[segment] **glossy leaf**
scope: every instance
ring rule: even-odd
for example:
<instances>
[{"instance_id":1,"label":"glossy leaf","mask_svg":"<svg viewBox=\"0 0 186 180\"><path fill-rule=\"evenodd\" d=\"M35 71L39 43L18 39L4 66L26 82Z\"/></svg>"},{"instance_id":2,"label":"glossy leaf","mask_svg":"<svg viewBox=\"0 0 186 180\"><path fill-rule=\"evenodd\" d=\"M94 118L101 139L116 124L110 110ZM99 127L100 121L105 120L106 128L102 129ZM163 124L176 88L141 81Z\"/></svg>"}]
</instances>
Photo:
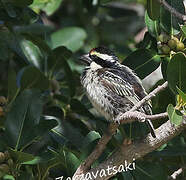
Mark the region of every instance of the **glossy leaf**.
<instances>
[{"instance_id":1,"label":"glossy leaf","mask_svg":"<svg viewBox=\"0 0 186 180\"><path fill-rule=\"evenodd\" d=\"M34 133L34 137L32 138L37 137L41 137L57 126L58 124L55 118L51 117L44 116L46 117L42 117L40 120L39 124L35 125L33 128L32 130L31 128L33 135Z\"/></svg>"},{"instance_id":2,"label":"glossy leaf","mask_svg":"<svg viewBox=\"0 0 186 180\"><path fill-rule=\"evenodd\" d=\"M35 36L31 34L25 33L27 34L21 34L23 35L25 39L30 41L35 45L46 54L47 54L47 55L51 53L51 49L48 45L41 37Z\"/></svg>"},{"instance_id":3,"label":"glossy leaf","mask_svg":"<svg viewBox=\"0 0 186 180\"><path fill-rule=\"evenodd\" d=\"M41 90L45 90L49 89L49 81L45 75L35 67L33 66L29 66L24 68L18 73L17 80L17 84L19 88L21 88L22 91L24 89L37 88Z\"/></svg>"},{"instance_id":4,"label":"glossy leaf","mask_svg":"<svg viewBox=\"0 0 186 180\"><path fill-rule=\"evenodd\" d=\"M149 17L153 20L158 20L158 19L160 15L160 3L157 1L151 0L147 0L147 10Z\"/></svg>"},{"instance_id":5,"label":"glossy leaf","mask_svg":"<svg viewBox=\"0 0 186 180\"><path fill-rule=\"evenodd\" d=\"M161 66L161 70L163 77L166 82L167 79L167 70L168 64L170 60L170 58L168 57L163 57L162 60Z\"/></svg>"},{"instance_id":6,"label":"glossy leaf","mask_svg":"<svg viewBox=\"0 0 186 180\"><path fill-rule=\"evenodd\" d=\"M175 97L171 90L169 89L171 88L167 88L163 91L159 92L156 96L157 97L152 98L152 109L154 114L159 114L157 113L165 112L167 108L168 105L171 104L175 105ZM158 81L156 84L155 84L151 90L151 91L158 87L158 86L163 84L165 81L163 80ZM158 121L157 124L159 124Z\"/></svg>"},{"instance_id":7,"label":"glossy leaf","mask_svg":"<svg viewBox=\"0 0 186 180\"><path fill-rule=\"evenodd\" d=\"M32 3L31 7L36 10L39 9L41 9L43 11L49 16L53 14L60 6L63 0L52 0L48 1L38 0L34 0L33 5Z\"/></svg>"},{"instance_id":8,"label":"glossy leaf","mask_svg":"<svg viewBox=\"0 0 186 180\"><path fill-rule=\"evenodd\" d=\"M57 131L56 130L52 130L50 133L50 135L54 142L55 142L59 145L64 146L67 144L68 140L67 138L66 138L61 134Z\"/></svg>"},{"instance_id":9,"label":"glossy leaf","mask_svg":"<svg viewBox=\"0 0 186 180\"><path fill-rule=\"evenodd\" d=\"M48 70L52 72L51 73L55 72L55 71L63 68L64 62L65 61L69 59L71 57L72 53L72 52L65 47L64 46L60 46L62 47L59 47L53 50L49 57L48 58L47 63L48 61Z\"/></svg>"},{"instance_id":10,"label":"glossy leaf","mask_svg":"<svg viewBox=\"0 0 186 180\"><path fill-rule=\"evenodd\" d=\"M27 7L25 7L23 11L22 10L20 15L19 13L19 15L21 22L24 22L24 24L30 24L34 23L39 20L39 15L34 12L31 8Z\"/></svg>"},{"instance_id":11,"label":"glossy leaf","mask_svg":"<svg viewBox=\"0 0 186 180\"><path fill-rule=\"evenodd\" d=\"M44 114L46 114L48 116L52 116L56 118L62 119L63 121L64 117L64 112L62 108L58 106L50 106L46 108L45 109Z\"/></svg>"},{"instance_id":12,"label":"glossy leaf","mask_svg":"<svg viewBox=\"0 0 186 180\"><path fill-rule=\"evenodd\" d=\"M160 16L160 24L164 31L170 34L175 34L179 33L180 29L179 23L180 24L184 23L181 20L177 18L162 6L161 5ZM183 2L184 1L176 0L166 0L169 5L174 8L179 12L183 14L185 14L185 10L184 10L185 8Z\"/></svg>"},{"instance_id":13,"label":"glossy leaf","mask_svg":"<svg viewBox=\"0 0 186 180\"><path fill-rule=\"evenodd\" d=\"M83 140L84 138L80 130L80 129L77 128L72 126L70 123L65 120L63 120L62 122L61 120L61 125L60 125L54 129L53 130L54 133L59 135L60 136L65 137L66 141L67 140L78 149L82 146Z\"/></svg>"},{"instance_id":14,"label":"glossy leaf","mask_svg":"<svg viewBox=\"0 0 186 180\"><path fill-rule=\"evenodd\" d=\"M5 32L0 32L0 41L4 43L3 44L7 46L7 51L9 48L9 53L11 52L12 54L16 53L16 55L17 55L21 58L23 59L28 63L27 59L24 54L21 48L19 43L20 43L21 40L22 42L22 37L21 37L16 34L16 36L14 33L7 31L3 31ZM25 64L27 63L23 62L21 62Z\"/></svg>"},{"instance_id":15,"label":"glossy leaf","mask_svg":"<svg viewBox=\"0 0 186 180\"><path fill-rule=\"evenodd\" d=\"M84 42L85 38L86 40L87 35L84 29L77 27L66 27L64 28L59 30L51 34L51 43L50 41L51 46L53 49L60 46L64 46L71 50L73 52L77 51L78 50L83 46Z\"/></svg>"},{"instance_id":16,"label":"glossy leaf","mask_svg":"<svg viewBox=\"0 0 186 180\"><path fill-rule=\"evenodd\" d=\"M186 38L186 25L182 25L184 26L181 26L181 30L185 38Z\"/></svg>"},{"instance_id":17,"label":"glossy leaf","mask_svg":"<svg viewBox=\"0 0 186 180\"><path fill-rule=\"evenodd\" d=\"M12 106L7 116L7 118L5 124L5 128L6 136L8 139L8 144L16 150L22 147L31 141L33 137L28 128L30 129L39 123L40 117L42 112L42 108L43 104L40 92L35 90L25 90L17 97Z\"/></svg>"},{"instance_id":18,"label":"glossy leaf","mask_svg":"<svg viewBox=\"0 0 186 180\"><path fill-rule=\"evenodd\" d=\"M82 103L76 99L72 99L70 103L71 107L72 110L77 113L81 115L87 116L91 118L95 118L94 117Z\"/></svg>"},{"instance_id":19,"label":"glossy leaf","mask_svg":"<svg viewBox=\"0 0 186 180\"><path fill-rule=\"evenodd\" d=\"M172 57L168 65L167 72L167 76L168 84L171 90L176 94L177 94L177 91L176 86L185 93L186 91L186 80L185 82L186 73L185 69L186 65L186 57L184 53L178 52Z\"/></svg>"},{"instance_id":20,"label":"glossy leaf","mask_svg":"<svg viewBox=\"0 0 186 180\"><path fill-rule=\"evenodd\" d=\"M20 46L29 63L32 65L33 65L40 69L43 68L43 55L38 47L39 46L37 46L30 41L23 39L19 42L20 44Z\"/></svg>"},{"instance_id":21,"label":"glossy leaf","mask_svg":"<svg viewBox=\"0 0 186 180\"><path fill-rule=\"evenodd\" d=\"M173 105L171 104L169 104L169 106L167 108L168 115L171 122L176 125L180 125L183 119L183 117L181 116L183 116L181 112L175 109Z\"/></svg>"},{"instance_id":22,"label":"glossy leaf","mask_svg":"<svg viewBox=\"0 0 186 180\"><path fill-rule=\"evenodd\" d=\"M144 78L155 70L159 67L160 59L159 55L150 50L146 49L140 49L136 51L135 51L131 54L124 60L122 64L123 64L129 67L136 72L138 76L142 79Z\"/></svg>"},{"instance_id":23,"label":"glossy leaf","mask_svg":"<svg viewBox=\"0 0 186 180\"><path fill-rule=\"evenodd\" d=\"M152 20L149 16L147 12L145 14L145 22L148 29L148 31L153 37L157 37L160 32L159 21L160 20Z\"/></svg>"},{"instance_id":24,"label":"glossy leaf","mask_svg":"<svg viewBox=\"0 0 186 180\"><path fill-rule=\"evenodd\" d=\"M69 173L69 174L73 175L73 172L74 174L76 170L80 164L80 162L79 158L76 157L75 154L74 154L71 152L67 151L63 151L66 161L66 164L67 170Z\"/></svg>"}]
</instances>

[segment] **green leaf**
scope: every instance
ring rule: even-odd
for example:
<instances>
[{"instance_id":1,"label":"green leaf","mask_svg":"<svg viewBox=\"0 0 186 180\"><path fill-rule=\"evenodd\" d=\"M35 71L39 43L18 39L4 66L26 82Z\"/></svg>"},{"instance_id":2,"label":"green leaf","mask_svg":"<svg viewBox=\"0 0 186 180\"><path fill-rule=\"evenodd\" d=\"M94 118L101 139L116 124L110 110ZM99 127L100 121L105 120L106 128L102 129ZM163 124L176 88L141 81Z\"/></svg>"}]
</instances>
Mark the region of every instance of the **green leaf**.
<instances>
[{"instance_id":1,"label":"green leaf","mask_svg":"<svg viewBox=\"0 0 186 180\"><path fill-rule=\"evenodd\" d=\"M176 94L177 94L177 90L176 86L185 93L186 93L186 80L185 82L186 73L185 69L186 65L186 57L184 53L178 52L172 57L168 65L167 70L167 76L168 84L171 90Z\"/></svg>"},{"instance_id":2,"label":"green leaf","mask_svg":"<svg viewBox=\"0 0 186 180\"><path fill-rule=\"evenodd\" d=\"M25 39L21 39L19 43L22 50L22 51L26 57L29 63L35 66L40 69L42 69L44 65L42 64L44 64L44 60L43 55L40 50L38 46L37 46L33 43L32 42Z\"/></svg>"},{"instance_id":3,"label":"green leaf","mask_svg":"<svg viewBox=\"0 0 186 180\"><path fill-rule=\"evenodd\" d=\"M9 69L8 74L8 100L9 102L14 99L17 95L19 91L19 88L17 87L16 80L16 73L13 69Z\"/></svg>"},{"instance_id":4,"label":"green leaf","mask_svg":"<svg viewBox=\"0 0 186 180\"><path fill-rule=\"evenodd\" d=\"M171 104L169 104L167 108L168 115L171 122L172 123L176 125L180 125L182 121L183 117L181 116L183 116L181 112L175 109L173 105Z\"/></svg>"},{"instance_id":5,"label":"green leaf","mask_svg":"<svg viewBox=\"0 0 186 180\"><path fill-rule=\"evenodd\" d=\"M34 178L32 172L27 172L29 171L25 172L27 171L21 171L21 172L17 179L15 180L34 180Z\"/></svg>"},{"instance_id":6,"label":"green leaf","mask_svg":"<svg viewBox=\"0 0 186 180\"><path fill-rule=\"evenodd\" d=\"M49 16L53 14L60 6L63 0L50 0L46 1L40 0L34 0L33 5L32 3L31 8L36 9L40 9L45 12L47 12L45 13Z\"/></svg>"},{"instance_id":7,"label":"green leaf","mask_svg":"<svg viewBox=\"0 0 186 180\"><path fill-rule=\"evenodd\" d=\"M160 32L159 20L154 20L150 19L149 15L148 14L146 10L145 15L145 22L148 29L148 31L152 36L156 38Z\"/></svg>"},{"instance_id":8,"label":"green leaf","mask_svg":"<svg viewBox=\"0 0 186 180\"><path fill-rule=\"evenodd\" d=\"M23 53L19 43L20 43L21 40L22 42L22 37L19 36L11 32L7 31L2 31L0 34L0 41L4 43L6 46L7 44L7 49L11 50L9 52L9 53L13 53L11 52L12 50L14 54L14 52L18 55L28 63L28 62L24 54ZM25 66L25 62L21 62L24 63Z\"/></svg>"},{"instance_id":9,"label":"green leaf","mask_svg":"<svg viewBox=\"0 0 186 180\"><path fill-rule=\"evenodd\" d=\"M83 148L84 148L94 141L101 138L100 134L98 132L94 131L90 131L86 136L84 139L83 144Z\"/></svg>"},{"instance_id":10,"label":"green leaf","mask_svg":"<svg viewBox=\"0 0 186 180\"><path fill-rule=\"evenodd\" d=\"M44 114L48 115L46 116L51 116L56 117L53 119L58 118L63 120L64 118L64 112L62 108L57 106L49 106L45 108Z\"/></svg>"},{"instance_id":11,"label":"green leaf","mask_svg":"<svg viewBox=\"0 0 186 180\"><path fill-rule=\"evenodd\" d=\"M15 178L11 175L4 175L3 178L3 180L15 180Z\"/></svg>"},{"instance_id":12,"label":"green leaf","mask_svg":"<svg viewBox=\"0 0 186 180\"><path fill-rule=\"evenodd\" d=\"M38 163L40 158L31 154L23 152L12 150L14 149L10 149L9 152L12 158L13 157L15 159L16 163L23 164L27 164L29 162L33 161L34 163L34 160L36 164Z\"/></svg>"},{"instance_id":13,"label":"green leaf","mask_svg":"<svg viewBox=\"0 0 186 180\"><path fill-rule=\"evenodd\" d=\"M169 104L173 104L174 106L175 102L175 97L171 90L169 89L171 88L167 88L163 91L162 91L155 96L157 97L152 98L152 109L154 114L159 114L157 113L165 112L167 108L167 107ZM153 87L150 91L154 90L156 88L160 85L164 83L166 81L162 80L159 80Z\"/></svg>"},{"instance_id":14,"label":"green leaf","mask_svg":"<svg viewBox=\"0 0 186 180\"><path fill-rule=\"evenodd\" d=\"M72 53L72 52L65 47L64 46L60 46L62 47L59 47L53 50L49 57L48 58L47 62L48 64L48 70L52 72L50 73L54 73L57 69L58 70L62 69L64 65L64 61L68 60L71 57Z\"/></svg>"},{"instance_id":15,"label":"green leaf","mask_svg":"<svg viewBox=\"0 0 186 180\"><path fill-rule=\"evenodd\" d=\"M78 50L82 47L87 36L86 31L85 33L84 29L77 27L66 27L64 28L59 30L51 34L50 39L51 37L51 42L50 42L52 49L56 49L55 48L60 46L64 46L71 50L73 52L77 51Z\"/></svg>"},{"instance_id":16,"label":"green leaf","mask_svg":"<svg viewBox=\"0 0 186 180\"><path fill-rule=\"evenodd\" d=\"M25 34L21 34L25 37L24 38L30 41L38 47L40 47L38 48L47 54L50 54L51 52L51 50L47 43L40 37L35 35L29 34L25 33L27 34L23 33Z\"/></svg>"},{"instance_id":17,"label":"green leaf","mask_svg":"<svg viewBox=\"0 0 186 180\"><path fill-rule=\"evenodd\" d=\"M35 125L31 130L34 136L33 138L36 137L41 137L47 133L58 125L58 123L55 118L51 117L50 116L48 120L47 117L42 118L44 117L42 117L39 123L40 124Z\"/></svg>"},{"instance_id":18,"label":"green leaf","mask_svg":"<svg viewBox=\"0 0 186 180\"><path fill-rule=\"evenodd\" d=\"M162 59L161 68L161 70L164 80L167 81L167 70L168 64L170 60L170 58L168 57L164 57L160 59Z\"/></svg>"},{"instance_id":19,"label":"green leaf","mask_svg":"<svg viewBox=\"0 0 186 180\"><path fill-rule=\"evenodd\" d=\"M66 141L67 140L73 145L77 148L80 149L82 145L84 138L84 137L81 132L80 129L77 128L72 126L70 123L65 120L63 120L62 122L61 120L61 125L60 125L52 130L55 134L55 135L62 136L63 141L65 137Z\"/></svg>"},{"instance_id":20,"label":"green leaf","mask_svg":"<svg viewBox=\"0 0 186 180\"><path fill-rule=\"evenodd\" d=\"M39 20L39 15L34 12L31 8L27 7L25 7L19 14L19 15L21 22L25 22L22 24L30 24L34 23L41 20Z\"/></svg>"},{"instance_id":21,"label":"green leaf","mask_svg":"<svg viewBox=\"0 0 186 180\"><path fill-rule=\"evenodd\" d=\"M69 172L71 176L73 175L80 164L80 162L79 158L76 157L75 154L74 154L71 152L67 151L63 151L65 157L66 163L67 171L71 171Z\"/></svg>"},{"instance_id":22,"label":"green leaf","mask_svg":"<svg viewBox=\"0 0 186 180\"><path fill-rule=\"evenodd\" d=\"M159 67L160 60L160 56L154 52L150 50L146 49L140 49L135 51L131 54L124 60L122 64L123 64L129 67L136 72L138 76L142 79L144 78Z\"/></svg>"},{"instance_id":23,"label":"green leaf","mask_svg":"<svg viewBox=\"0 0 186 180\"><path fill-rule=\"evenodd\" d=\"M28 128L31 129L37 124L39 123L40 118L42 111L43 101L40 92L35 90L25 90L19 95L13 103L11 108L7 115L7 118L5 124L5 129L6 137L8 140L7 142L10 146L15 148L16 150L22 147L31 141L33 137Z\"/></svg>"},{"instance_id":24,"label":"green leaf","mask_svg":"<svg viewBox=\"0 0 186 180\"><path fill-rule=\"evenodd\" d=\"M72 111L78 113L78 114L86 116L90 118L94 118L94 117L82 103L76 99L72 99L70 103L70 104Z\"/></svg>"},{"instance_id":25,"label":"green leaf","mask_svg":"<svg viewBox=\"0 0 186 180\"><path fill-rule=\"evenodd\" d=\"M35 67L33 66L29 66L24 68L18 73L17 79L17 83L19 88L21 88L21 90L26 89L37 88L41 90L45 90L49 89L49 81L45 75Z\"/></svg>"},{"instance_id":26,"label":"green leaf","mask_svg":"<svg viewBox=\"0 0 186 180\"><path fill-rule=\"evenodd\" d=\"M158 19L160 15L160 3L157 1L151 0L147 0L147 12L149 16L152 20L158 20Z\"/></svg>"},{"instance_id":27,"label":"green leaf","mask_svg":"<svg viewBox=\"0 0 186 180\"><path fill-rule=\"evenodd\" d=\"M186 38L186 25L182 25L184 26L181 26L181 30L185 38Z\"/></svg>"},{"instance_id":28,"label":"green leaf","mask_svg":"<svg viewBox=\"0 0 186 180\"><path fill-rule=\"evenodd\" d=\"M179 33L180 29L180 28L179 24L183 24L183 20L182 22L181 20L177 18L162 6L161 5L160 16L160 24L163 30L169 34L175 34ZM166 0L166 1L170 6L174 8L179 12L183 14L185 14L185 10L184 10L185 8L183 2L184 1L176 0Z\"/></svg>"},{"instance_id":29,"label":"green leaf","mask_svg":"<svg viewBox=\"0 0 186 180\"><path fill-rule=\"evenodd\" d=\"M177 87L177 91L178 93L181 97L184 102L185 104L186 102L186 93L185 93L182 91Z\"/></svg>"}]
</instances>

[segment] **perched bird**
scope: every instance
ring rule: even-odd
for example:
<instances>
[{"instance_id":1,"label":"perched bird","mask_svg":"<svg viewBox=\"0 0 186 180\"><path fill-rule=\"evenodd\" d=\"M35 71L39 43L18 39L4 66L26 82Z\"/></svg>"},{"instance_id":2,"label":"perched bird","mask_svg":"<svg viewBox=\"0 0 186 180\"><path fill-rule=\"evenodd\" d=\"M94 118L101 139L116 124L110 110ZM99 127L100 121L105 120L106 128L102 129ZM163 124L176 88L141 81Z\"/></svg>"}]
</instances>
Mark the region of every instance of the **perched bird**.
<instances>
[{"instance_id":1,"label":"perched bird","mask_svg":"<svg viewBox=\"0 0 186 180\"><path fill-rule=\"evenodd\" d=\"M84 70L81 76L81 82L86 91L88 97L95 109L109 121L115 122L116 117L121 113L127 112L138 102L144 97L146 96L146 93L139 78L135 75L131 69L119 63L119 59L114 53L114 52L109 49L105 47L98 47L93 49L87 54L80 57L80 59L87 65ZM150 104L146 103L138 111L148 114L152 114ZM150 130L153 137L157 137L155 135L153 126L150 120L145 120Z\"/></svg>"}]
</instances>

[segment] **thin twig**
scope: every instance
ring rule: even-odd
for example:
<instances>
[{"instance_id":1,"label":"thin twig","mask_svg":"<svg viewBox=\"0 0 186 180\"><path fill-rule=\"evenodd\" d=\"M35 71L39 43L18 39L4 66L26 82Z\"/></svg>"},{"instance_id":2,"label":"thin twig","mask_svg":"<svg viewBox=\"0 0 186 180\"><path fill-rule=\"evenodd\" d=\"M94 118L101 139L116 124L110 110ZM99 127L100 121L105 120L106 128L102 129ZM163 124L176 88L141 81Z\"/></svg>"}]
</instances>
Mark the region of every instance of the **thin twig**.
<instances>
[{"instance_id":1,"label":"thin twig","mask_svg":"<svg viewBox=\"0 0 186 180\"><path fill-rule=\"evenodd\" d=\"M105 133L104 134L99 141L92 153L87 157L85 161L81 164L80 165L76 171L73 177L75 177L81 174L83 174L88 170L95 160L99 158L100 154L101 155L107 144L112 137L116 130L118 129L119 125L120 124L112 123L111 123L108 128L107 132ZM166 81L163 85L159 86L148 95L145 97L130 110L130 113L132 109L132 111L136 111L139 108L145 103L153 97L158 93L166 88L168 84ZM153 115L154 117L156 116L154 115ZM123 124L123 121L122 122Z\"/></svg>"},{"instance_id":2,"label":"thin twig","mask_svg":"<svg viewBox=\"0 0 186 180\"><path fill-rule=\"evenodd\" d=\"M186 19L186 15L183 14L179 12L174 8L168 4L165 0L157 0L160 4L164 6L164 8L165 8L172 14L176 17L184 21L185 23Z\"/></svg>"}]
</instances>

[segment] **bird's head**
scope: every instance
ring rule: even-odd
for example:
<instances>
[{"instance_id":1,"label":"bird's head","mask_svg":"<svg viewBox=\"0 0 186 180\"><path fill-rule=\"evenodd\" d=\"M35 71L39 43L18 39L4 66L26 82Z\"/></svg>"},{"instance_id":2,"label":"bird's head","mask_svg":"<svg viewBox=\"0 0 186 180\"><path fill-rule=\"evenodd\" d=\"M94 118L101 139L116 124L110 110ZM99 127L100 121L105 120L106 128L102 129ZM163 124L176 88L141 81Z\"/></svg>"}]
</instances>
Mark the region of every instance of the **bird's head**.
<instances>
[{"instance_id":1,"label":"bird's head","mask_svg":"<svg viewBox=\"0 0 186 180\"><path fill-rule=\"evenodd\" d=\"M95 64L101 67L105 68L109 67L113 67L118 61L118 59L113 52L109 49L105 47L100 46L100 47L95 48L91 49L89 53L84 55L80 57L80 61L81 60L85 63L87 64L85 65L91 66L91 64Z\"/></svg>"}]
</instances>

